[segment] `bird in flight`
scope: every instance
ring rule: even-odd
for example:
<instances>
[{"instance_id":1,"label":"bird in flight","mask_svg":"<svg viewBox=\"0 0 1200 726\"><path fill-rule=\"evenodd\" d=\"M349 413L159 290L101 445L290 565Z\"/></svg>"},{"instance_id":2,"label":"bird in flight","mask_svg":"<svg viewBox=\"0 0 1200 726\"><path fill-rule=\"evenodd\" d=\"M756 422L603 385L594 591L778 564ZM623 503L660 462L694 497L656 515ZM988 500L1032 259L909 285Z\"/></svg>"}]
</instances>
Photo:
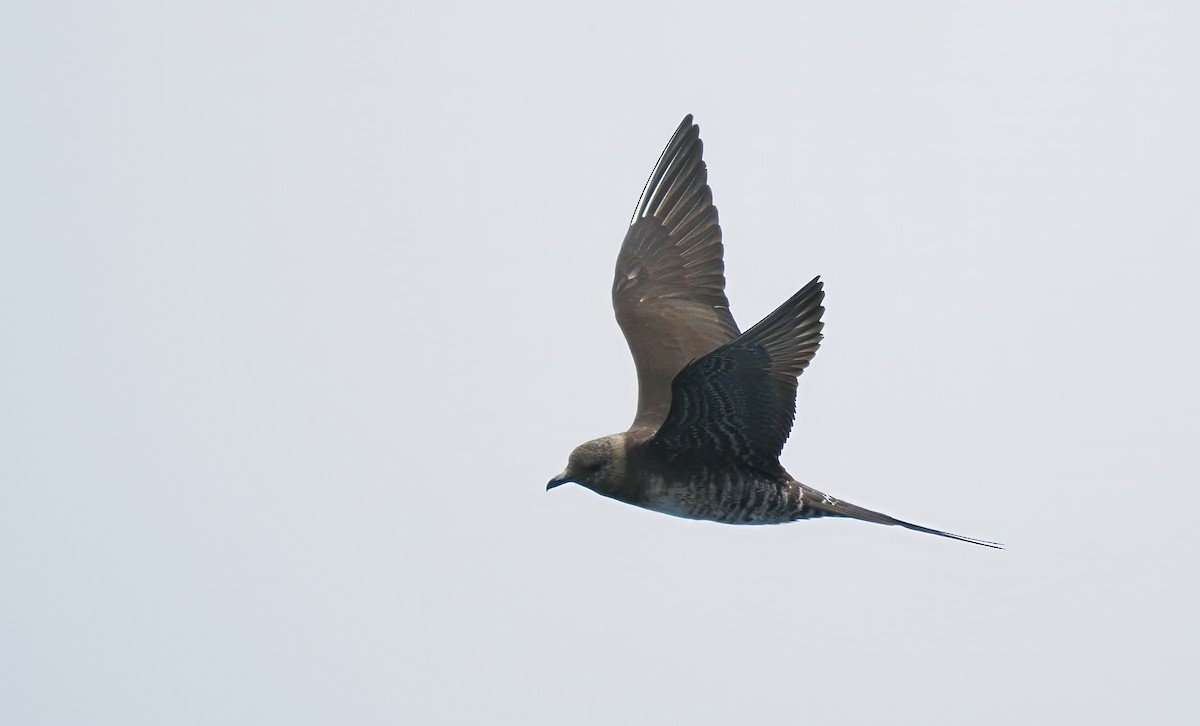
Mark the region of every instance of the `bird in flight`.
<instances>
[{"instance_id":1,"label":"bird in flight","mask_svg":"<svg viewBox=\"0 0 1200 726\"><path fill-rule=\"evenodd\" d=\"M566 469L547 483L547 491L570 481L619 501L679 517L733 524L774 524L821 517L842 517L901 527L994 548L1002 545L917 525L834 498L795 480L778 461L793 424L798 377L812 360L822 340L823 288L818 276L768 316L742 334L733 319L725 292L722 234L707 177L698 126L687 115L660 156L644 188L617 259L612 294L616 316L636 365L639 392L636 416L629 430L587 442L571 451Z\"/></svg>"}]
</instances>

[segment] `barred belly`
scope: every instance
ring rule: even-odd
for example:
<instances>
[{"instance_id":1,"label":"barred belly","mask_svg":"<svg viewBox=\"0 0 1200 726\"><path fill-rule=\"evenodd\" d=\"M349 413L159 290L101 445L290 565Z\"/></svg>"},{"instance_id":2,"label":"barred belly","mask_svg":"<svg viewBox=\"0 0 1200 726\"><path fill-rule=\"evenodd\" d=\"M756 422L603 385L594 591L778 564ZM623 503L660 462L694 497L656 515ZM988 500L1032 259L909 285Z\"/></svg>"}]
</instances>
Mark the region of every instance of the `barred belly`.
<instances>
[{"instance_id":1,"label":"barred belly","mask_svg":"<svg viewBox=\"0 0 1200 726\"><path fill-rule=\"evenodd\" d=\"M800 487L797 483L725 470L721 471L701 471L685 480L667 481L658 476L650 476L646 483L646 498L642 506L658 512L691 519L709 520L731 524L773 524L784 523L811 516L811 511L804 506Z\"/></svg>"}]
</instances>

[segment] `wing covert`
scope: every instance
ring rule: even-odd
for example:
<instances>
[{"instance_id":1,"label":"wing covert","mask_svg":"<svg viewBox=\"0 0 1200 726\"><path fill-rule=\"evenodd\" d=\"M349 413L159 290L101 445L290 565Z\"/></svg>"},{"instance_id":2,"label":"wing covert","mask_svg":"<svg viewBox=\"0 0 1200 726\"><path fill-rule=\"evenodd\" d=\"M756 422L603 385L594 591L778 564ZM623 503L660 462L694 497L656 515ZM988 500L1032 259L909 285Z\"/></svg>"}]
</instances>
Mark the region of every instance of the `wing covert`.
<instances>
[{"instance_id":1,"label":"wing covert","mask_svg":"<svg viewBox=\"0 0 1200 726\"><path fill-rule=\"evenodd\" d=\"M822 340L823 285L816 277L781 306L742 335L686 366L673 380L670 413L650 443L670 458L685 456L691 461L723 462L732 459L770 472L779 467L778 459L794 421L797 378L813 358Z\"/></svg>"}]
</instances>

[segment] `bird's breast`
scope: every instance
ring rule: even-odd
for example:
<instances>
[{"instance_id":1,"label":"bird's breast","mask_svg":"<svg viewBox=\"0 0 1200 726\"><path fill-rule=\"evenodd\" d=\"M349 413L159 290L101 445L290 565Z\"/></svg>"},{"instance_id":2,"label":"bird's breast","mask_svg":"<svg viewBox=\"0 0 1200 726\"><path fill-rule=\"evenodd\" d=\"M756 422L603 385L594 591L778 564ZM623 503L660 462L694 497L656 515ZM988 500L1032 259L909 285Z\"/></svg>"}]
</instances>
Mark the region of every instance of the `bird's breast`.
<instances>
[{"instance_id":1,"label":"bird's breast","mask_svg":"<svg viewBox=\"0 0 1200 726\"><path fill-rule=\"evenodd\" d=\"M646 475L642 483L644 497L639 504L645 508L662 513L689 519L709 520L734 524L772 524L793 521L800 513L802 506L799 488L795 483L731 469L727 470L698 469L683 476L669 477L655 473Z\"/></svg>"}]
</instances>

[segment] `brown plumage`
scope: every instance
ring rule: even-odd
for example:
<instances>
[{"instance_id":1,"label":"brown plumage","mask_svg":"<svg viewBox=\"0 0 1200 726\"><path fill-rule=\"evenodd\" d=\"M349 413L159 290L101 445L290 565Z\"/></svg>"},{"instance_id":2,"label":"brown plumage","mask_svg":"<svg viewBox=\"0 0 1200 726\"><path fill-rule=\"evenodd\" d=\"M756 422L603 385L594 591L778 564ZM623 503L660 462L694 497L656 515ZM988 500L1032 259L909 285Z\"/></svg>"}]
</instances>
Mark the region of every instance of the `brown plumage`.
<instances>
[{"instance_id":1,"label":"brown plumage","mask_svg":"<svg viewBox=\"0 0 1200 726\"><path fill-rule=\"evenodd\" d=\"M1000 545L912 524L829 497L794 480L778 461L794 421L797 378L812 360L822 340L823 286L817 277L755 326L740 334L725 294L722 236L703 158L699 130L689 115L683 120L660 157L644 189L618 256L612 292L615 313L636 365L639 389L637 413L628 431L587 442L573 450L566 469L548 483L547 489L573 481L605 496L666 514L738 524L771 524L825 516L847 517L905 528L992 547Z\"/></svg>"}]
</instances>

